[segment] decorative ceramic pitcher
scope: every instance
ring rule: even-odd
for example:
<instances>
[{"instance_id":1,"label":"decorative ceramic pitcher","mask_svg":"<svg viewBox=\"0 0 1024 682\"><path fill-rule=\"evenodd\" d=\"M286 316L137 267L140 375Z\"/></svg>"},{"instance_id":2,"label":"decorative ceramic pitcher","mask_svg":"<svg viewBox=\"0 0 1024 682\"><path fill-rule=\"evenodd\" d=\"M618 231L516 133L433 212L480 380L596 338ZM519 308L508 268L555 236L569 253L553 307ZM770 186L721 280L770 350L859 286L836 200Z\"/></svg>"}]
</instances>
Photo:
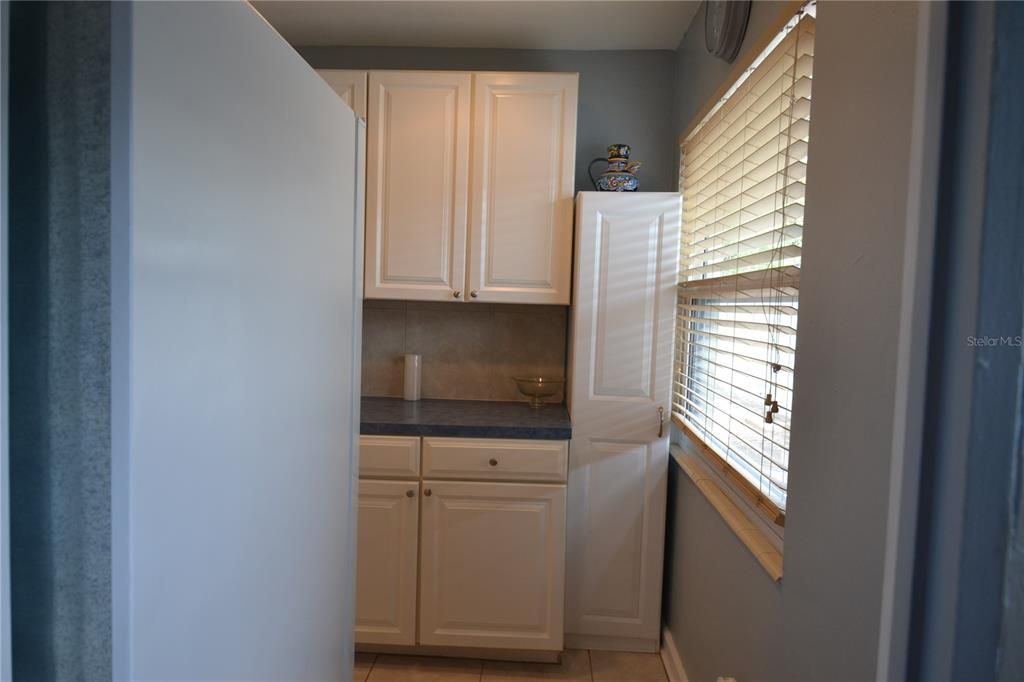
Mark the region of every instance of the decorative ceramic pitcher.
<instances>
[{"instance_id":1,"label":"decorative ceramic pitcher","mask_svg":"<svg viewBox=\"0 0 1024 682\"><path fill-rule=\"evenodd\" d=\"M629 162L630 147L625 144L612 144L607 147L608 159L600 157L592 160L588 168L588 173L595 189L599 191L638 191L639 179L634 172L642 165L637 161ZM604 162L608 164L606 169L596 180L592 171L594 164L599 162Z\"/></svg>"}]
</instances>

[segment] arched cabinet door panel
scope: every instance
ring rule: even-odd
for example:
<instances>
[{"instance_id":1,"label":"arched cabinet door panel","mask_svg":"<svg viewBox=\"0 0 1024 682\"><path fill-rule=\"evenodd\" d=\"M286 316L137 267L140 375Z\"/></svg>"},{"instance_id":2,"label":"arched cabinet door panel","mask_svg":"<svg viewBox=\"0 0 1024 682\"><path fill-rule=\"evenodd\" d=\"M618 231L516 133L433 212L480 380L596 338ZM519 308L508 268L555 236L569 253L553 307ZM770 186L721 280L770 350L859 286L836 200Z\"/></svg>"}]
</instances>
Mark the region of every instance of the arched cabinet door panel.
<instances>
[{"instance_id":1,"label":"arched cabinet door panel","mask_svg":"<svg viewBox=\"0 0 1024 682\"><path fill-rule=\"evenodd\" d=\"M367 138L366 260L364 294L366 298L449 301L462 299L465 282L465 268L469 167L471 74L462 72L374 71L369 75Z\"/></svg>"},{"instance_id":2,"label":"arched cabinet door panel","mask_svg":"<svg viewBox=\"0 0 1024 682\"><path fill-rule=\"evenodd\" d=\"M560 651L563 644L563 617L565 522L565 489L564 485L437 481L423 481L419 644L429 645Z\"/></svg>"},{"instance_id":3,"label":"arched cabinet door panel","mask_svg":"<svg viewBox=\"0 0 1024 682\"><path fill-rule=\"evenodd\" d=\"M570 300L572 255L573 207L578 77L576 73L508 73L474 73L473 155L468 282L471 300L566 305Z\"/></svg>"},{"instance_id":4,"label":"arched cabinet door panel","mask_svg":"<svg viewBox=\"0 0 1024 682\"><path fill-rule=\"evenodd\" d=\"M357 644L413 645L416 639L416 585L419 507L419 481L361 480L359 485L356 614L355 637Z\"/></svg>"},{"instance_id":5,"label":"arched cabinet door panel","mask_svg":"<svg viewBox=\"0 0 1024 682\"><path fill-rule=\"evenodd\" d=\"M572 378L570 411L573 427L568 488L568 521L566 631L573 636L643 640L656 650L660 629L660 609L668 463L673 343L682 199L678 193L638 193L582 192L577 196L576 255L571 361Z\"/></svg>"}]
</instances>

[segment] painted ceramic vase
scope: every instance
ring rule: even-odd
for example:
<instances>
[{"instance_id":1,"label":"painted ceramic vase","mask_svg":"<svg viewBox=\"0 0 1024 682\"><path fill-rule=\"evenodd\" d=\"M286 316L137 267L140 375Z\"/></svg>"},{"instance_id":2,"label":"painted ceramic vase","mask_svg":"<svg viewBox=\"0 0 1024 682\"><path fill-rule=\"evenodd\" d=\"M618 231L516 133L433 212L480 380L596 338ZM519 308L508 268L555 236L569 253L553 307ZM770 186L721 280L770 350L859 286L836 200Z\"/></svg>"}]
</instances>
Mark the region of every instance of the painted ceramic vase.
<instances>
[{"instance_id":1,"label":"painted ceramic vase","mask_svg":"<svg viewBox=\"0 0 1024 682\"><path fill-rule=\"evenodd\" d=\"M608 158L599 157L593 160L588 168L588 173L595 189L599 191L638 191L639 179L634 172L642 165L637 161L629 162L630 146L623 144L612 144L607 147ZM593 174L593 165L599 162L607 163L606 170L596 179Z\"/></svg>"}]
</instances>

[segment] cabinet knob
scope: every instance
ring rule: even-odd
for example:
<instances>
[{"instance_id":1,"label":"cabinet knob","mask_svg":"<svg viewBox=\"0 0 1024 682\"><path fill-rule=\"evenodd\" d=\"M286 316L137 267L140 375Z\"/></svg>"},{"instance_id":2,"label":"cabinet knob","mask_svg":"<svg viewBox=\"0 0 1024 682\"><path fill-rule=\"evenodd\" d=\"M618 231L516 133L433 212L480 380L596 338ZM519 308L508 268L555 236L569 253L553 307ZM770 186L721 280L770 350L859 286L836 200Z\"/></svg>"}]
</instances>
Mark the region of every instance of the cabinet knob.
<instances>
[{"instance_id":1,"label":"cabinet knob","mask_svg":"<svg viewBox=\"0 0 1024 682\"><path fill-rule=\"evenodd\" d=\"M498 460L493 458L489 460L490 467L491 466L497 466L498 462Z\"/></svg>"},{"instance_id":2,"label":"cabinet knob","mask_svg":"<svg viewBox=\"0 0 1024 682\"><path fill-rule=\"evenodd\" d=\"M406 496L409 498L411 498L415 496L415 491L411 490L409 490L406 492Z\"/></svg>"},{"instance_id":3,"label":"cabinet knob","mask_svg":"<svg viewBox=\"0 0 1024 682\"><path fill-rule=\"evenodd\" d=\"M431 489L425 489L424 492L424 496L426 496L428 497L432 495L432 493Z\"/></svg>"},{"instance_id":4,"label":"cabinet knob","mask_svg":"<svg viewBox=\"0 0 1024 682\"><path fill-rule=\"evenodd\" d=\"M462 294L462 292L458 290L454 291L453 292L453 297L457 299L461 298Z\"/></svg>"},{"instance_id":5,"label":"cabinet knob","mask_svg":"<svg viewBox=\"0 0 1024 682\"><path fill-rule=\"evenodd\" d=\"M479 294L477 290L471 290L470 294L471 298L475 299L478 298Z\"/></svg>"}]
</instances>

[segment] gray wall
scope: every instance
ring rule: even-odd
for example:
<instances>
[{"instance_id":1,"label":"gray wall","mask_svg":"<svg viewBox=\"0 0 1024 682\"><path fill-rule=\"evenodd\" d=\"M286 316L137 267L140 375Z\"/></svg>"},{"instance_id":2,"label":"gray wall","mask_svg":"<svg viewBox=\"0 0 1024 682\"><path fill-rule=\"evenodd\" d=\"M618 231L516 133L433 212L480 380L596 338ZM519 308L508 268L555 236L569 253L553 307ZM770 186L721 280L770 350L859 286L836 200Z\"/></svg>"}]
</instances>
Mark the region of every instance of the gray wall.
<instances>
[{"instance_id":1,"label":"gray wall","mask_svg":"<svg viewBox=\"0 0 1024 682\"><path fill-rule=\"evenodd\" d=\"M512 401L523 400L510 377L524 375L565 378L567 306L490 304L481 303L413 302L373 300L363 303L362 394L368 396L402 397L405 352L422 354L422 398ZM561 393L551 400L561 399Z\"/></svg>"},{"instance_id":2,"label":"gray wall","mask_svg":"<svg viewBox=\"0 0 1024 682\"><path fill-rule=\"evenodd\" d=\"M896 348L900 319L899 295L902 284L915 67L918 4L895 2L856 3L819 4L803 253L799 329L795 373L789 509L786 544L786 625L788 672L799 678L829 676L865 679L875 675L895 402ZM823 616L834 619L831 627L822 627ZM865 49L865 36L871 36L871 49Z\"/></svg>"},{"instance_id":3,"label":"gray wall","mask_svg":"<svg viewBox=\"0 0 1024 682\"><path fill-rule=\"evenodd\" d=\"M708 55L704 41L704 30L706 3L702 4L674 54L673 121L673 133L675 137L684 132L691 120L704 106L727 77L734 65ZM737 59L742 59L750 48L791 4L765 0L753 0L744 41Z\"/></svg>"},{"instance_id":4,"label":"gray wall","mask_svg":"<svg viewBox=\"0 0 1024 682\"><path fill-rule=\"evenodd\" d=\"M738 675L740 679L870 679L875 675L894 407L895 346L898 333L903 237L905 224L917 12L914 4L834 2L818 4L815 74L792 440L790 489L781 587L773 583L748 552L740 551L728 530L680 471L673 476L666 617L691 680L713 679L718 675ZM679 88L696 82L713 91L722 67L695 55L680 55ZM684 125L703 100L688 94L678 107L679 125ZM755 19L765 11L763 3L755 3ZM727 604L728 616L715 611Z\"/></svg>"},{"instance_id":5,"label":"gray wall","mask_svg":"<svg viewBox=\"0 0 1024 682\"><path fill-rule=\"evenodd\" d=\"M732 676L741 682L783 679L783 587L773 582L717 511L673 458L669 466L668 540L664 583L663 618L681 655L690 682L714 680L720 675Z\"/></svg>"},{"instance_id":6,"label":"gray wall","mask_svg":"<svg viewBox=\"0 0 1024 682\"><path fill-rule=\"evenodd\" d=\"M672 120L673 51L667 50L609 51L571 51L483 49L346 47L305 47L298 50L315 68L381 69L409 69L578 72L580 80L577 136L576 191L593 189L586 173L588 164L595 157L604 156L607 144L622 142L633 146L633 158L644 163L639 173L642 191L675 191L677 182L677 154L671 143L675 130ZM523 163L530 163L528 151L524 150Z\"/></svg>"}]
</instances>

